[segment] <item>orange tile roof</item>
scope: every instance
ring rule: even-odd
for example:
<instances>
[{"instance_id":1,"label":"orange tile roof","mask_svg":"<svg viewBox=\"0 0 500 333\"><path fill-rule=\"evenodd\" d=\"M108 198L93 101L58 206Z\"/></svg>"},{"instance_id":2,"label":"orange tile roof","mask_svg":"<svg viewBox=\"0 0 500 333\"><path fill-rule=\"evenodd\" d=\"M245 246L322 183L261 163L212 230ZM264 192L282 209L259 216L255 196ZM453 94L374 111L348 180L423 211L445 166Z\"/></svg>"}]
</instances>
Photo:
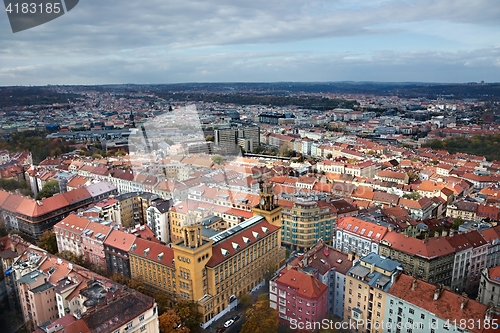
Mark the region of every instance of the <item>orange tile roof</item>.
<instances>
[{"instance_id":1,"label":"orange tile roof","mask_svg":"<svg viewBox=\"0 0 500 333\"><path fill-rule=\"evenodd\" d=\"M144 239L140 238L136 238L129 253L142 258L148 259L167 266L174 267L173 261L174 257L174 253L173 249L165 245Z\"/></svg>"},{"instance_id":2,"label":"orange tile roof","mask_svg":"<svg viewBox=\"0 0 500 333\"><path fill-rule=\"evenodd\" d=\"M337 229L348 233L355 234L359 237L369 239L378 242L384 238L384 236L387 232L387 227L372 223L353 217L349 216L349 217L342 218L337 221Z\"/></svg>"},{"instance_id":3,"label":"orange tile roof","mask_svg":"<svg viewBox=\"0 0 500 333\"><path fill-rule=\"evenodd\" d=\"M277 283L288 287L295 290L298 295L311 299L316 299L324 295L327 291L328 287L313 276L302 272L300 272L293 268L288 270L285 267L279 274L279 276L276 280Z\"/></svg>"},{"instance_id":4,"label":"orange tile roof","mask_svg":"<svg viewBox=\"0 0 500 333\"><path fill-rule=\"evenodd\" d=\"M485 315L487 308L486 306L474 300L467 299L467 303L462 310L461 305L463 297L444 289L441 293L437 300L434 300L434 294L436 286L421 280L417 280L415 290L412 290L412 285L414 278L403 273L392 285L388 292L389 294L414 305L431 313L443 320L452 322L456 321L458 323L461 319L474 320L474 322L479 322L484 323ZM473 326L468 329L469 332L478 333L483 332L483 327L479 328Z\"/></svg>"},{"instance_id":5,"label":"orange tile roof","mask_svg":"<svg viewBox=\"0 0 500 333\"><path fill-rule=\"evenodd\" d=\"M212 248L212 256L206 265L212 267L217 265L248 247L254 244L265 236L277 231L279 232L279 227L269 224L264 218L259 222L254 224L234 234L215 244ZM255 233L260 234L257 238ZM225 250L226 255L223 254L223 250ZM244 241L248 238L248 243ZM263 231L267 228L267 232ZM236 249L234 247L238 245Z\"/></svg>"},{"instance_id":6,"label":"orange tile roof","mask_svg":"<svg viewBox=\"0 0 500 333\"><path fill-rule=\"evenodd\" d=\"M388 232L383 239L384 244L386 241L392 249L409 254L414 255L428 259L432 259L454 253L453 246L443 237L431 237L426 240L422 240L404 235L396 232Z\"/></svg>"},{"instance_id":7,"label":"orange tile roof","mask_svg":"<svg viewBox=\"0 0 500 333\"><path fill-rule=\"evenodd\" d=\"M84 231L87 226L89 222L87 218L83 217L79 217L79 216L75 214L71 214L56 224L55 227L56 227L67 230L77 233L80 233Z\"/></svg>"},{"instance_id":8,"label":"orange tile roof","mask_svg":"<svg viewBox=\"0 0 500 333\"><path fill-rule=\"evenodd\" d=\"M105 245L110 246L111 246L120 250L128 252L130 248L135 241L136 240L136 236L135 235L118 230L112 230L108 237L106 239L104 243Z\"/></svg>"}]
</instances>

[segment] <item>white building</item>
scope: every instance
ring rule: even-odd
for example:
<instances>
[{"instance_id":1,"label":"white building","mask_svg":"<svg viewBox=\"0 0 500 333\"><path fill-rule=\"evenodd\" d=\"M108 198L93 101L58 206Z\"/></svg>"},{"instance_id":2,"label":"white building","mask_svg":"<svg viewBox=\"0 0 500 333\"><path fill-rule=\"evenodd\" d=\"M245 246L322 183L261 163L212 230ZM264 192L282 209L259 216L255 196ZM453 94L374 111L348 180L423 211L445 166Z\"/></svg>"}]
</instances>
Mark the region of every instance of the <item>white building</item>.
<instances>
[{"instance_id":1,"label":"white building","mask_svg":"<svg viewBox=\"0 0 500 333\"><path fill-rule=\"evenodd\" d=\"M155 199L147 210L147 224L152 230L157 238L161 241L168 243L170 242L170 227L169 212L170 208L173 204L172 200Z\"/></svg>"}]
</instances>

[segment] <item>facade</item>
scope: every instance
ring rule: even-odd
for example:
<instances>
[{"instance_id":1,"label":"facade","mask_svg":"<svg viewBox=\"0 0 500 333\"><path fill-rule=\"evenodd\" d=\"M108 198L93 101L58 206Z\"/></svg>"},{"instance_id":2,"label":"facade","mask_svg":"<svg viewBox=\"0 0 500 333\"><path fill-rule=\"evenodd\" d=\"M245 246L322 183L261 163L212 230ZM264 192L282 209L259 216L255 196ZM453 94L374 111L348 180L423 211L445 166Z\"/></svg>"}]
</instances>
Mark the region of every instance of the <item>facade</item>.
<instances>
[{"instance_id":1,"label":"facade","mask_svg":"<svg viewBox=\"0 0 500 333\"><path fill-rule=\"evenodd\" d=\"M136 238L129 252L131 275L132 278L140 278L149 290L162 290L171 296L172 302L177 299L177 281L174 254L172 248L161 244L140 238Z\"/></svg>"},{"instance_id":2,"label":"facade","mask_svg":"<svg viewBox=\"0 0 500 333\"><path fill-rule=\"evenodd\" d=\"M104 242L108 236L111 231L111 227L95 222L89 222L89 223L82 233L82 247L84 256L86 260L95 265L103 269L107 268L106 267L106 257L104 251Z\"/></svg>"},{"instance_id":3,"label":"facade","mask_svg":"<svg viewBox=\"0 0 500 333\"><path fill-rule=\"evenodd\" d=\"M422 240L394 232L388 232L380 243L379 254L382 256L390 257L401 262L406 273L430 283L441 283L445 285L450 286L453 274L453 268L455 255L455 251L452 245L447 241L445 237L439 237L427 238Z\"/></svg>"},{"instance_id":4,"label":"facade","mask_svg":"<svg viewBox=\"0 0 500 333\"><path fill-rule=\"evenodd\" d=\"M378 327L382 327L384 322L384 313L386 301L386 293L403 270L402 265L395 261L372 253L362 258L348 271L346 281L344 316L344 320L361 324L360 329L364 332L379 332ZM371 322L371 326L366 324Z\"/></svg>"},{"instance_id":5,"label":"facade","mask_svg":"<svg viewBox=\"0 0 500 333\"><path fill-rule=\"evenodd\" d=\"M496 332L493 328L494 321L490 321L495 316L492 308L463 296L458 295L447 290L441 286L437 286L414 278L403 273L393 284L387 293L384 316L385 328L379 332L385 333L398 332L396 325L400 325L408 332L428 332L432 333L451 332Z\"/></svg>"},{"instance_id":6,"label":"facade","mask_svg":"<svg viewBox=\"0 0 500 333\"><path fill-rule=\"evenodd\" d=\"M490 268L495 267L500 265L500 226L496 226L491 228L490 228L479 231L488 244L487 256L486 263L486 267Z\"/></svg>"},{"instance_id":7,"label":"facade","mask_svg":"<svg viewBox=\"0 0 500 333\"><path fill-rule=\"evenodd\" d=\"M482 236L477 230L473 230L462 234L468 241L472 246L471 258L470 263L467 274L466 287L466 292L470 295L477 295L479 284L481 277L481 273L486 266L487 260L488 249L488 245L486 241Z\"/></svg>"},{"instance_id":8,"label":"facade","mask_svg":"<svg viewBox=\"0 0 500 333\"><path fill-rule=\"evenodd\" d=\"M490 268L486 268L482 270L478 294L478 298L479 302L486 305L492 303L496 307L500 306L500 266Z\"/></svg>"},{"instance_id":9,"label":"facade","mask_svg":"<svg viewBox=\"0 0 500 333\"><path fill-rule=\"evenodd\" d=\"M278 273L276 277L271 280L269 289L270 307L278 310L280 322L285 323L301 323L306 326L309 323L319 322L326 316L328 287L312 275L306 273L293 268L286 267Z\"/></svg>"},{"instance_id":10,"label":"facade","mask_svg":"<svg viewBox=\"0 0 500 333\"><path fill-rule=\"evenodd\" d=\"M104 249L106 265L106 270L108 274L120 274L131 279L129 256L129 252L136 239L136 236L119 230L112 230L104 242Z\"/></svg>"},{"instance_id":11,"label":"facade","mask_svg":"<svg viewBox=\"0 0 500 333\"><path fill-rule=\"evenodd\" d=\"M335 248L346 253L349 252L353 252L359 255L364 256L372 252L377 254L379 251L379 244L388 231L387 227L360 219L355 217L346 217L338 221L335 229L334 244Z\"/></svg>"},{"instance_id":12,"label":"facade","mask_svg":"<svg viewBox=\"0 0 500 333\"><path fill-rule=\"evenodd\" d=\"M181 300L193 300L198 302L199 310L203 315L203 321L202 326L206 328L215 320L219 318L236 306L237 297L247 293L261 286L264 280L264 276L274 271L284 260L284 253L281 249L280 234L280 228L272 225L262 216L256 216L209 238L203 238L201 224L191 220L182 229L184 236L182 241L172 244L177 279L176 284L177 297Z\"/></svg>"},{"instance_id":13,"label":"facade","mask_svg":"<svg viewBox=\"0 0 500 333\"><path fill-rule=\"evenodd\" d=\"M446 238L449 244L454 248L455 254L452 277L450 287L452 291L460 293L465 291L468 274L471 263L471 259L473 248L466 237L461 234L454 234L454 233Z\"/></svg>"},{"instance_id":14,"label":"facade","mask_svg":"<svg viewBox=\"0 0 500 333\"><path fill-rule=\"evenodd\" d=\"M83 255L82 242L81 238L84 231L89 223L89 220L85 217L79 216L75 214L70 214L65 218L54 226L54 232L56 236L58 252L66 251L70 251L79 256Z\"/></svg>"},{"instance_id":15,"label":"facade","mask_svg":"<svg viewBox=\"0 0 500 333\"><path fill-rule=\"evenodd\" d=\"M149 227L153 230L157 239L166 243L170 243L170 228L169 211L173 204L173 200L168 200L156 199L152 201L151 206L147 210L147 215L146 222Z\"/></svg>"},{"instance_id":16,"label":"facade","mask_svg":"<svg viewBox=\"0 0 500 333\"><path fill-rule=\"evenodd\" d=\"M278 201L282 207L282 240L283 244L297 250L303 250L311 247L315 245L318 239L322 239L329 243L332 238L333 230L337 217L337 212L332 206L325 202L319 202L311 201L307 202L299 201L294 202L282 200Z\"/></svg>"}]
</instances>

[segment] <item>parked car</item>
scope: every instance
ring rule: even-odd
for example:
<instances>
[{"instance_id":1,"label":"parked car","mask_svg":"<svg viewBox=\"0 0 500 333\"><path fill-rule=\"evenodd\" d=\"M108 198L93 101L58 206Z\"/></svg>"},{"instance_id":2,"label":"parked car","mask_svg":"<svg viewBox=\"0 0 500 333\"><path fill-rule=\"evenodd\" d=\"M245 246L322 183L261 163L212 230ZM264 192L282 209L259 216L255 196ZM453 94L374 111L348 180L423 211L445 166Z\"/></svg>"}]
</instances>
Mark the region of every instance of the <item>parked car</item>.
<instances>
[{"instance_id":1,"label":"parked car","mask_svg":"<svg viewBox=\"0 0 500 333\"><path fill-rule=\"evenodd\" d=\"M235 322L239 319L240 319L240 316L239 315L235 315L233 318L234 323Z\"/></svg>"},{"instance_id":2,"label":"parked car","mask_svg":"<svg viewBox=\"0 0 500 333\"><path fill-rule=\"evenodd\" d=\"M224 324L224 327L227 328L231 326L234 322L234 320L232 319L227 320Z\"/></svg>"}]
</instances>

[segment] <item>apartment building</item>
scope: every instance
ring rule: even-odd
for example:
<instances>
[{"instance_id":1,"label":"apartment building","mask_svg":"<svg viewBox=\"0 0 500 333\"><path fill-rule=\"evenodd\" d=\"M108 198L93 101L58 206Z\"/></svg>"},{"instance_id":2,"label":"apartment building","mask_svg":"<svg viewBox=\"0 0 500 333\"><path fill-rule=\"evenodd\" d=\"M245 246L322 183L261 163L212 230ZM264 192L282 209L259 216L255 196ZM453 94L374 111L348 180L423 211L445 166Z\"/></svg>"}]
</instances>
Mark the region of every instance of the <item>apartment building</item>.
<instances>
[{"instance_id":1,"label":"apartment building","mask_svg":"<svg viewBox=\"0 0 500 333\"><path fill-rule=\"evenodd\" d=\"M386 294L389 289L403 270L403 266L398 262L388 258L382 257L375 253L371 253L361 259L347 272L345 297L344 320L361 324L358 328L358 331L371 333L380 332L379 327L383 327L386 299ZM371 322L371 326L366 324Z\"/></svg>"},{"instance_id":2,"label":"apartment building","mask_svg":"<svg viewBox=\"0 0 500 333\"><path fill-rule=\"evenodd\" d=\"M112 230L110 226L95 222L89 222L89 223L84 230L81 237L82 241L81 245L83 250L84 258L93 264L103 269L106 269L106 257L104 251L104 242Z\"/></svg>"},{"instance_id":3,"label":"apartment building","mask_svg":"<svg viewBox=\"0 0 500 333\"><path fill-rule=\"evenodd\" d=\"M445 237L438 237L419 239L411 237L395 232L388 232L381 241L379 251L380 256L390 257L403 264L405 272L415 277L430 283L441 283L445 285L450 286L453 274L453 269L455 254L455 250Z\"/></svg>"},{"instance_id":4,"label":"apartment building","mask_svg":"<svg viewBox=\"0 0 500 333\"><path fill-rule=\"evenodd\" d=\"M157 239L166 243L170 243L170 226L169 211L173 204L173 200L163 200L159 198L151 201L151 206L147 208L147 214L146 222L149 227L153 230Z\"/></svg>"},{"instance_id":5,"label":"apartment building","mask_svg":"<svg viewBox=\"0 0 500 333\"><path fill-rule=\"evenodd\" d=\"M104 250L107 274L120 274L129 278L131 277L129 257L129 252L136 239L135 235L130 233L126 233L120 230L112 230L104 242Z\"/></svg>"},{"instance_id":6,"label":"apartment building","mask_svg":"<svg viewBox=\"0 0 500 333\"><path fill-rule=\"evenodd\" d=\"M498 316L494 313L494 309L469 298L465 295L458 295L446 289L441 285L437 286L402 273L396 280L387 292L384 316L385 327L380 332L388 333L397 332L428 332L432 333L451 332L465 332L476 333L495 332L494 323L498 321ZM404 329L397 330L398 325Z\"/></svg>"},{"instance_id":7,"label":"apartment building","mask_svg":"<svg viewBox=\"0 0 500 333\"><path fill-rule=\"evenodd\" d=\"M372 252L377 254L379 251L379 244L388 231L388 227L378 224L370 222L354 217L347 217L338 220L336 225L333 246L337 249L346 253L349 252L353 252L359 255L364 256Z\"/></svg>"},{"instance_id":8,"label":"apartment building","mask_svg":"<svg viewBox=\"0 0 500 333\"><path fill-rule=\"evenodd\" d=\"M111 195L116 194L116 188L105 182L101 182L84 187L75 190L57 194L51 197L40 200L34 200L30 198L0 190L0 213L5 221L7 229L20 230L33 239L38 239L44 231L52 229L55 224L67 216L71 212L81 208L86 208L91 204L99 201Z\"/></svg>"},{"instance_id":9,"label":"apartment building","mask_svg":"<svg viewBox=\"0 0 500 333\"><path fill-rule=\"evenodd\" d=\"M326 316L328 287L313 276L297 269L285 267L271 280L269 289L270 307L278 310L280 322L285 324L294 323L301 323L305 325L308 323L320 322Z\"/></svg>"},{"instance_id":10,"label":"apartment building","mask_svg":"<svg viewBox=\"0 0 500 333\"><path fill-rule=\"evenodd\" d=\"M55 225L53 230L56 236L58 252L67 251L72 251L75 255L80 256L84 254L82 246L82 239L81 239L83 232L86 228L89 223L87 217L80 216L76 214L70 214L61 221Z\"/></svg>"},{"instance_id":11,"label":"apartment building","mask_svg":"<svg viewBox=\"0 0 500 333\"><path fill-rule=\"evenodd\" d=\"M337 210L327 202L321 201L295 201L279 200L282 210L282 243L291 248L297 250L302 251L315 245L318 239L322 239L329 243L332 238L333 231L337 216Z\"/></svg>"},{"instance_id":12,"label":"apartment building","mask_svg":"<svg viewBox=\"0 0 500 333\"><path fill-rule=\"evenodd\" d=\"M464 235L460 234L451 233L446 239L453 248L455 252L455 256L454 260L452 277L450 287L452 291L461 293L465 290L468 277L468 274L471 263L471 259L473 247L468 240Z\"/></svg>"}]
</instances>

